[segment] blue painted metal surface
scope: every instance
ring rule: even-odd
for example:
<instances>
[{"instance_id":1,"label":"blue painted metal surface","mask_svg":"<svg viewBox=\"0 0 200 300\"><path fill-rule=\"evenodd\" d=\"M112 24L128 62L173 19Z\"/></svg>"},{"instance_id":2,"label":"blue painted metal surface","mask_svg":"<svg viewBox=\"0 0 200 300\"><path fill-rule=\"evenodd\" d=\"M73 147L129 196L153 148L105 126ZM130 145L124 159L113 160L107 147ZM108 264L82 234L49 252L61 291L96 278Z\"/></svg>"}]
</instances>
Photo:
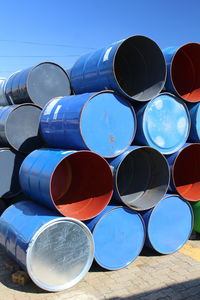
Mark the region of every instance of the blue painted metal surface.
<instances>
[{"instance_id":1,"label":"blue painted metal surface","mask_svg":"<svg viewBox=\"0 0 200 300\"><path fill-rule=\"evenodd\" d=\"M45 290L50 291L58 291L63 290L72 286L82 279L89 269L92 263L94 255L94 242L91 233L85 225L76 219L61 217L56 213L34 203L30 201L22 201L12 205L4 211L0 218L0 244L7 252L21 267L27 271L29 275L36 285Z\"/></svg>"},{"instance_id":2,"label":"blue painted metal surface","mask_svg":"<svg viewBox=\"0 0 200 300\"><path fill-rule=\"evenodd\" d=\"M92 231L95 245L95 259L98 264L102 267L109 270L114 270L119 269L125 267L129 264L135 260L140 253L143 247L145 238L145 229L143 221L139 214L128 208L120 206L116 206L108 205L100 215L91 220L86 222L86 224L89 228Z\"/></svg>"},{"instance_id":3,"label":"blue painted metal surface","mask_svg":"<svg viewBox=\"0 0 200 300\"><path fill-rule=\"evenodd\" d=\"M145 245L152 248L158 252L164 254L169 254L174 252L180 249L186 242L189 238L193 228L193 216L192 209L189 203L183 200L180 196L176 195L166 195L154 208L145 212L141 213L146 226L146 238Z\"/></svg>"},{"instance_id":4,"label":"blue painted metal surface","mask_svg":"<svg viewBox=\"0 0 200 300\"><path fill-rule=\"evenodd\" d=\"M171 66L174 56L179 48L180 47L168 47L162 50L166 61L167 69L167 76L164 89L168 92L170 92L174 94L178 95L176 90L173 84L171 74Z\"/></svg>"},{"instance_id":5,"label":"blue painted metal surface","mask_svg":"<svg viewBox=\"0 0 200 300\"><path fill-rule=\"evenodd\" d=\"M99 93L89 93L67 97L56 98L47 104L41 115L40 126L41 134L48 145L55 147L67 149L88 149L95 152L104 157L113 157L119 155L128 148L134 138L136 127L136 122L134 110L128 102L116 94L110 91L107 91Z\"/></svg>"},{"instance_id":6,"label":"blue painted metal surface","mask_svg":"<svg viewBox=\"0 0 200 300\"><path fill-rule=\"evenodd\" d=\"M51 209L56 210L56 207L52 200L51 194L51 190L50 185L53 173L57 165L66 157L71 154L77 151L69 151L49 149L41 149L34 151L25 158L21 166L19 173L19 177L22 190L27 196L36 201L50 208Z\"/></svg>"},{"instance_id":7,"label":"blue painted metal surface","mask_svg":"<svg viewBox=\"0 0 200 300\"><path fill-rule=\"evenodd\" d=\"M113 159L108 160L112 170L114 178L114 191L113 198L118 201L119 201L137 211L146 210L155 206L163 197L167 190L169 182L169 169L167 161L161 153L155 149L147 146L131 146L125 152ZM158 176L154 174L156 174L161 174Z\"/></svg>"},{"instance_id":8,"label":"blue painted metal surface","mask_svg":"<svg viewBox=\"0 0 200 300\"><path fill-rule=\"evenodd\" d=\"M188 107L191 119L191 127L189 136L188 140L191 142L195 142L199 143L200 141L200 103L196 103L194 104L189 104L187 105Z\"/></svg>"},{"instance_id":9,"label":"blue painted metal surface","mask_svg":"<svg viewBox=\"0 0 200 300\"><path fill-rule=\"evenodd\" d=\"M160 49L156 43L150 39L144 36L133 36L114 43L106 47L85 55L79 58L70 71L70 80L75 94L79 94L87 92L95 92L109 89L117 91L132 100L141 101L146 101L157 95L162 89L164 85L166 76L166 69L164 57Z\"/></svg>"},{"instance_id":10,"label":"blue painted metal surface","mask_svg":"<svg viewBox=\"0 0 200 300\"><path fill-rule=\"evenodd\" d=\"M172 95L173 94L164 93L151 100L148 104L142 105L139 108L136 112L138 124L135 138L134 143L144 145L148 145L156 149L164 154L171 154L179 150L185 143L188 137L190 129L190 116L187 107L182 100Z\"/></svg>"}]
</instances>

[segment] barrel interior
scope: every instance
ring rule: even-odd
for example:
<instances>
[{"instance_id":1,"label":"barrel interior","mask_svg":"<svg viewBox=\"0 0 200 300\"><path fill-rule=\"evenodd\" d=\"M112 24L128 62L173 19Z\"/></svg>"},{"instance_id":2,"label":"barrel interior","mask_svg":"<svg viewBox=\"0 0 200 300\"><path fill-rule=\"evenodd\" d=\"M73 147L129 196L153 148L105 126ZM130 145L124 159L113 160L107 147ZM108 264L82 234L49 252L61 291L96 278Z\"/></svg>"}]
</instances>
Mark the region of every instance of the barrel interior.
<instances>
[{"instance_id":1,"label":"barrel interior","mask_svg":"<svg viewBox=\"0 0 200 300\"><path fill-rule=\"evenodd\" d=\"M136 100L141 101L146 101L157 95L162 89L165 83L166 71L165 61L162 53L160 49L155 42L150 39L143 36L135 36L129 38L122 43L117 52L114 63L114 70L116 78L121 89L130 97Z\"/></svg>"},{"instance_id":2,"label":"barrel interior","mask_svg":"<svg viewBox=\"0 0 200 300\"><path fill-rule=\"evenodd\" d=\"M149 147L143 147L138 149L131 151L125 158L122 162L118 170L117 177L117 187L118 193L122 201L128 206L136 210L143 210L148 209L156 205L156 204L164 195L167 189L169 178L169 172L167 163L164 157L157 151Z\"/></svg>"},{"instance_id":3,"label":"barrel interior","mask_svg":"<svg viewBox=\"0 0 200 300\"><path fill-rule=\"evenodd\" d=\"M179 95L185 100L192 102L196 102L200 100L200 59L199 61L200 53L200 45L196 43L189 43L179 48L174 57L172 63L171 74L174 87Z\"/></svg>"},{"instance_id":4,"label":"barrel interior","mask_svg":"<svg viewBox=\"0 0 200 300\"><path fill-rule=\"evenodd\" d=\"M51 181L51 195L55 205L62 215L76 218L82 220L86 220L92 218L102 211L105 206L107 205L111 198L113 189L112 174L108 165L104 159L92 152L87 152L81 151L64 158L54 171Z\"/></svg>"},{"instance_id":5,"label":"barrel interior","mask_svg":"<svg viewBox=\"0 0 200 300\"><path fill-rule=\"evenodd\" d=\"M60 66L53 63L41 63L32 69L29 74L27 82L27 91L30 98L33 103L37 104L41 107L44 107L47 102L56 97L61 96L66 96L71 94L69 79L67 73Z\"/></svg>"},{"instance_id":6,"label":"barrel interior","mask_svg":"<svg viewBox=\"0 0 200 300\"><path fill-rule=\"evenodd\" d=\"M200 171L199 173L200 167L200 144L192 144L183 149L177 157L174 164L172 177L173 175L174 184L178 193L184 198L187 200L192 201L196 201L200 200Z\"/></svg>"},{"instance_id":7,"label":"barrel interior","mask_svg":"<svg viewBox=\"0 0 200 300\"><path fill-rule=\"evenodd\" d=\"M27 266L29 274L34 282L40 287L46 290L55 291L63 290L72 286L82 279L87 272L93 260L93 248L92 237L90 237L90 232L81 225L74 221L66 220L59 221L55 220L46 226L36 234L28 248L27 261Z\"/></svg>"},{"instance_id":8,"label":"barrel interior","mask_svg":"<svg viewBox=\"0 0 200 300\"><path fill-rule=\"evenodd\" d=\"M41 112L40 108L32 104L25 104L16 107L9 115L7 120L6 127L6 136L9 143L14 149L24 153L29 153L38 148L42 146L43 142L39 134L39 120Z\"/></svg>"}]
</instances>

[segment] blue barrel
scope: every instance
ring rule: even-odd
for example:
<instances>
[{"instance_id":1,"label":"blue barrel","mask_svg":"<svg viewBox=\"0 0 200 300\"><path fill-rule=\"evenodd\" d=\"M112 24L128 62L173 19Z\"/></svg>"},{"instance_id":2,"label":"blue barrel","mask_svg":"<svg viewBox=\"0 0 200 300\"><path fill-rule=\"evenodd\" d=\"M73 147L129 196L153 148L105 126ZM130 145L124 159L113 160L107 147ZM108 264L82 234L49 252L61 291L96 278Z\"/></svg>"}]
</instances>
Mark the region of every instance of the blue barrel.
<instances>
[{"instance_id":1,"label":"blue barrel","mask_svg":"<svg viewBox=\"0 0 200 300\"><path fill-rule=\"evenodd\" d=\"M146 226L146 238L145 245L153 249L162 254L169 254L174 252L180 249L186 242L189 238L193 228L193 214L192 209L189 203L183 200L180 196L176 195L166 195L154 208L147 211L141 213Z\"/></svg>"},{"instance_id":2,"label":"blue barrel","mask_svg":"<svg viewBox=\"0 0 200 300\"><path fill-rule=\"evenodd\" d=\"M177 47L169 47L164 49L163 53L165 57L167 65L167 78L165 86L166 91L172 92L180 97L186 101L191 102L196 102L200 101L200 63L199 59L200 55L200 45L197 43L190 43Z\"/></svg>"},{"instance_id":3,"label":"blue barrel","mask_svg":"<svg viewBox=\"0 0 200 300\"><path fill-rule=\"evenodd\" d=\"M40 126L41 133L44 139L49 146L67 149L84 149L93 151L104 157L113 157L118 155L127 149L130 145L135 135L136 123L134 110L128 102L110 90L105 92L95 93L89 93L67 97L55 98L46 105L41 115Z\"/></svg>"},{"instance_id":4,"label":"blue barrel","mask_svg":"<svg viewBox=\"0 0 200 300\"><path fill-rule=\"evenodd\" d=\"M191 127L189 136L188 140L191 142L194 142L199 143L200 141L200 103L196 103L194 104L189 104L187 105L189 110L191 121Z\"/></svg>"},{"instance_id":5,"label":"blue barrel","mask_svg":"<svg viewBox=\"0 0 200 300\"><path fill-rule=\"evenodd\" d=\"M85 55L79 58L70 71L70 81L75 94L79 94L87 92L95 92L107 89L114 90L127 97L131 100L142 101L147 101L159 94L159 93L163 88L166 77L166 67L164 57L161 50L155 42L144 36L137 35L114 43L108 46Z\"/></svg>"},{"instance_id":6,"label":"blue barrel","mask_svg":"<svg viewBox=\"0 0 200 300\"><path fill-rule=\"evenodd\" d=\"M75 219L62 217L30 201L23 201L10 206L4 212L0 218L0 244L7 252L21 267L27 271L30 277L36 285L45 290L50 291L60 291L71 287L81 280L87 273L92 263L94 255L94 244L92 234L83 223Z\"/></svg>"},{"instance_id":7,"label":"blue barrel","mask_svg":"<svg viewBox=\"0 0 200 300\"><path fill-rule=\"evenodd\" d=\"M164 154L171 154L179 150L185 143L188 137L190 129L190 118L189 113L187 107L182 100L169 93L163 93L156 97L146 104L141 105L137 111L137 119L138 123L137 130L134 142L135 144L144 145L148 145L156 149Z\"/></svg>"},{"instance_id":8,"label":"blue barrel","mask_svg":"<svg viewBox=\"0 0 200 300\"><path fill-rule=\"evenodd\" d=\"M41 107L44 107L46 103L55 97L59 96L63 96L70 95L71 91L69 79L67 74L64 69L60 66L54 63L50 62L44 62L32 67L14 73L6 80L5 89L5 94L7 99L10 104L34 103Z\"/></svg>"},{"instance_id":9,"label":"blue barrel","mask_svg":"<svg viewBox=\"0 0 200 300\"><path fill-rule=\"evenodd\" d=\"M42 149L34 151L26 157L21 166L19 174L20 182L22 190L28 197L50 208L59 212L64 216L76 218L82 220L86 220L94 217L100 213L110 201L113 193L113 186L112 173L106 160L95 153L90 151L69 151L49 149Z\"/></svg>"},{"instance_id":10,"label":"blue barrel","mask_svg":"<svg viewBox=\"0 0 200 300\"><path fill-rule=\"evenodd\" d=\"M90 229L92 231L95 245L95 259L98 264L102 267L109 270L115 270L123 268L135 260L140 253L143 247L145 238L145 230L144 223L142 219L139 214L128 208L120 206L116 206L108 205L100 215L91 220L86 222L86 224Z\"/></svg>"},{"instance_id":11,"label":"blue barrel","mask_svg":"<svg viewBox=\"0 0 200 300\"><path fill-rule=\"evenodd\" d=\"M165 194L168 188L169 178L169 169L167 161L163 155L160 152L153 148L145 146L132 146L122 154L115 158L109 161L111 167L113 171L114 181L114 193L113 197L115 200L122 201L125 205L137 211L146 210L155 206L162 198Z\"/></svg>"},{"instance_id":12,"label":"blue barrel","mask_svg":"<svg viewBox=\"0 0 200 300\"><path fill-rule=\"evenodd\" d=\"M167 158L171 171L171 179L169 187L170 192L174 192L177 193L186 200L191 201L196 201L200 200L200 171L199 173L200 167L200 143L191 143L193 144L186 143L180 150L173 154L168 156Z\"/></svg>"}]
</instances>

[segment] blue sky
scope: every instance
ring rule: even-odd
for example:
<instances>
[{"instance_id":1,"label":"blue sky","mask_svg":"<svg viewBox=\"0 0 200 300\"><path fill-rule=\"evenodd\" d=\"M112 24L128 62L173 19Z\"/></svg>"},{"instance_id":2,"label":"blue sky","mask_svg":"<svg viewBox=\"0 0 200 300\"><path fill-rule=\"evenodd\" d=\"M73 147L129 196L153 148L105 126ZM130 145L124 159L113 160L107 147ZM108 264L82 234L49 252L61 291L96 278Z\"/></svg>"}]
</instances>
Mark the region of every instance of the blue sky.
<instances>
[{"instance_id":1,"label":"blue sky","mask_svg":"<svg viewBox=\"0 0 200 300\"><path fill-rule=\"evenodd\" d=\"M70 68L78 57L94 49L108 45L113 42L132 35L139 34L147 36L153 39L162 48L170 46L179 45L189 42L200 42L200 0L170 0L166 1L160 0L68 0L5 0L7 1L0 0L1 13L0 20L1 27L0 38L0 77L7 77L13 72L36 64L43 61L51 61L56 62L65 68Z\"/></svg>"}]
</instances>

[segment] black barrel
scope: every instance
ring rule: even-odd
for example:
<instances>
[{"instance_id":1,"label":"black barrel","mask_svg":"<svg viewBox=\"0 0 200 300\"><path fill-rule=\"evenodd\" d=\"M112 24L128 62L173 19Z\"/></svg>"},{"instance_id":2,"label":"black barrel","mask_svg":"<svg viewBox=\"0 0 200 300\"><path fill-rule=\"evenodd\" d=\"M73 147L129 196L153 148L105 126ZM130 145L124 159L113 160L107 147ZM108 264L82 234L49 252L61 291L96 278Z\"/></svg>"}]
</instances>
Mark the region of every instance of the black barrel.
<instances>
[{"instance_id":1,"label":"black barrel","mask_svg":"<svg viewBox=\"0 0 200 300\"><path fill-rule=\"evenodd\" d=\"M0 107L0 147L11 147L14 149L23 153L29 153L36 149L40 148L43 144L42 139L39 134L39 121L41 110L39 106L32 104L26 103L28 104L15 105Z\"/></svg>"},{"instance_id":2,"label":"black barrel","mask_svg":"<svg viewBox=\"0 0 200 300\"><path fill-rule=\"evenodd\" d=\"M16 72L9 77L6 83L5 88L5 93L8 100L10 104L32 103L36 104L43 108L47 102L53 98L59 96L66 96L71 94L70 84L68 75L62 67L54 63L50 62L43 62L33 67L23 70Z\"/></svg>"}]
</instances>

